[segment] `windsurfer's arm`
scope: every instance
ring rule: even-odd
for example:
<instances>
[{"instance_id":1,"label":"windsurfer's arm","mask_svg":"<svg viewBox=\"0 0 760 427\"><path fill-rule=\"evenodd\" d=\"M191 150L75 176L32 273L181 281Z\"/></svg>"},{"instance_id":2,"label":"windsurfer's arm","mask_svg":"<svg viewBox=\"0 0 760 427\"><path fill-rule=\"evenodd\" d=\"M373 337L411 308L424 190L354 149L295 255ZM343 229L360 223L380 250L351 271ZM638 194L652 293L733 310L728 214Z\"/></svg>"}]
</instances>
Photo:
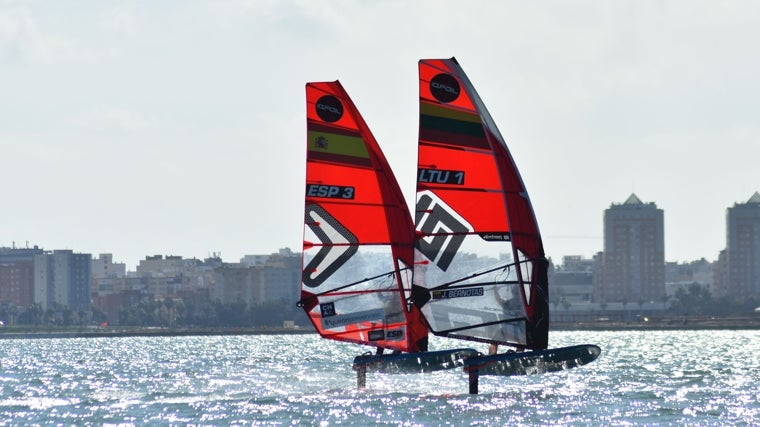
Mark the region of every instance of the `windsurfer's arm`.
<instances>
[{"instance_id":1,"label":"windsurfer's arm","mask_svg":"<svg viewBox=\"0 0 760 427\"><path fill-rule=\"evenodd\" d=\"M501 297L498 291L498 287L494 286L493 289L494 297L497 302L502 306L503 306L506 304L507 300Z\"/></svg>"}]
</instances>

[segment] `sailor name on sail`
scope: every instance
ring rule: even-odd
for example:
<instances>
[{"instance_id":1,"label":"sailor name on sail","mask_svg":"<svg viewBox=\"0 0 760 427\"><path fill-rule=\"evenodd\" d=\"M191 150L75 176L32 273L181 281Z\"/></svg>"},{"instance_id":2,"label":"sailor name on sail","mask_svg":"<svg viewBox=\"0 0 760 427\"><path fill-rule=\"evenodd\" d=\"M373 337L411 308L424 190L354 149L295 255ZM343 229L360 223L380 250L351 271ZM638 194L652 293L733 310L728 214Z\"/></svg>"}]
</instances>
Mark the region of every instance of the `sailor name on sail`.
<instances>
[{"instance_id":1,"label":"sailor name on sail","mask_svg":"<svg viewBox=\"0 0 760 427\"><path fill-rule=\"evenodd\" d=\"M477 288L457 289L434 291L432 291L432 297L434 300L467 297L484 296L484 291L483 287L475 287Z\"/></svg>"}]
</instances>

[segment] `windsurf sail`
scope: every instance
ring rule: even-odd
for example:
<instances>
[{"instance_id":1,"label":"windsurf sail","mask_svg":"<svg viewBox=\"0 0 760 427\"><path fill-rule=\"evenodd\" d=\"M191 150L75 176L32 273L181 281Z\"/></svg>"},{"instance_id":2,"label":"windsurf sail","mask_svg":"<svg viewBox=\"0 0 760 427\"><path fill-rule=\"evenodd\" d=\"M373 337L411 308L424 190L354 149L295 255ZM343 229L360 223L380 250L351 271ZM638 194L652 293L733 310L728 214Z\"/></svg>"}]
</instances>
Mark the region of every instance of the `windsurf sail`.
<instances>
[{"instance_id":1,"label":"windsurf sail","mask_svg":"<svg viewBox=\"0 0 760 427\"><path fill-rule=\"evenodd\" d=\"M455 58L423 60L419 62L420 123L419 133L416 210L415 257L413 299L436 335L538 350L546 348L548 343L548 266L532 205L520 175L504 140L479 96Z\"/></svg>"},{"instance_id":2,"label":"windsurf sail","mask_svg":"<svg viewBox=\"0 0 760 427\"><path fill-rule=\"evenodd\" d=\"M427 328L417 308L410 304L413 255L413 224L410 212L396 180L379 146L357 109L340 83L336 82L307 83L307 149L302 283L299 305L303 307L318 332L326 338L409 352L427 350Z\"/></svg>"}]
</instances>

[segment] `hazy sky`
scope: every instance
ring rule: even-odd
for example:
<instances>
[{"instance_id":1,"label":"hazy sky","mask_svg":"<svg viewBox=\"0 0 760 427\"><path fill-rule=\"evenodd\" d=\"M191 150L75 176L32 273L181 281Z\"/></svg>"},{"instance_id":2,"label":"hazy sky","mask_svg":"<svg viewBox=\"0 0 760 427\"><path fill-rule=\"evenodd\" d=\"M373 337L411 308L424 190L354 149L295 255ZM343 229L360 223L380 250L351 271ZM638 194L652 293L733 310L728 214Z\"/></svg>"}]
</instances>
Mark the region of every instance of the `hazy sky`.
<instances>
[{"instance_id":1,"label":"hazy sky","mask_svg":"<svg viewBox=\"0 0 760 427\"><path fill-rule=\"evenodd\" d=\"M418 123L417 62L420 58L457 58L479 92L508 143L533 200L548 255L558 262L564 254L590 256L603 249L603 210L632 194L665 210L665 244L667 261L714 260L725 245L725 209L760 190L760 56L758 52L760 3L753 1L460 1L0 1L0 170L2 177L0 212L0 246L29 245L94 253L109 252L131 269L147 254L170 254L203 258L215 251L231 263L245 254L271 253L283 247L301 249L305 159L305 82L339 79L354 100L385 152L410 203L414 196Z\"/></svg>"}]
</instances>

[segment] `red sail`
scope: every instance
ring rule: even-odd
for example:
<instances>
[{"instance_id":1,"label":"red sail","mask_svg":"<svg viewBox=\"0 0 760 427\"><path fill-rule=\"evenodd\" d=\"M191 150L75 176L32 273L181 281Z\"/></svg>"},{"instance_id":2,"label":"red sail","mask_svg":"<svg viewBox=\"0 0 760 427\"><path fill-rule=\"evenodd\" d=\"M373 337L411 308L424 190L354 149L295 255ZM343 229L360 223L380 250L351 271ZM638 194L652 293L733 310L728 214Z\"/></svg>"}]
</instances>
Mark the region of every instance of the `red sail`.
<instances>
[{"instance_id":1,"label":"red sail","mask_svg":"<svg viewBox=\"0 0 760 427\"><path fill-rule=\"evenodd\" d=\"M337 82L307 83L307 148L302 287L300 303L322 337L403 351L414 352L426 349L427 329L417 308L407 303L410 297L413 255L413 223L402 193L380 148L355 106L341 85Z\"/></svg>"},{"instance_id":2,"label":"red sail","mask_svg":"<svg viewBox=\"0 0 760 427\"><path fill-rule=\"evenodd\" d=\"M548 343L548 301L547 264L535 216L524 184L504 140L474 88L458 63L453 59L420 60L419 69L420 117L416 222L416 254L414 298L434 333L445 336L536 349L546 348Z\"/></svg>"}]
</instances>

